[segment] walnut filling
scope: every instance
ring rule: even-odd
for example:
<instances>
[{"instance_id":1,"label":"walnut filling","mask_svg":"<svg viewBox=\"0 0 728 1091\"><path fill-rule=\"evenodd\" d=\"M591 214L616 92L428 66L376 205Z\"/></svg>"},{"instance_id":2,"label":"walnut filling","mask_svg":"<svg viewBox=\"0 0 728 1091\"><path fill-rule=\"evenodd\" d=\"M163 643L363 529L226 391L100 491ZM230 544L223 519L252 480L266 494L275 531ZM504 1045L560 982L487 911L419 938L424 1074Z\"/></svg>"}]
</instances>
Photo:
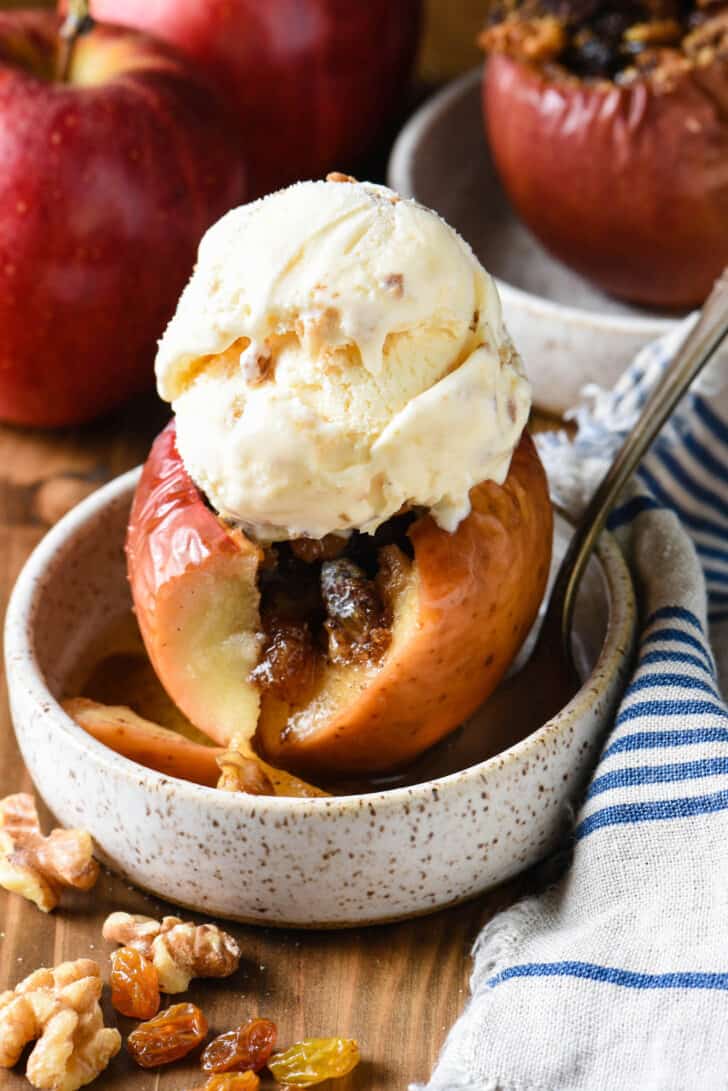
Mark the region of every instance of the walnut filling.
<instances>
[{"instance_id":1,"label":"walnut filling","mask_svg":"<svg viewBox=\"0 0 728 1091\"><path fill-rule=\"evenodd\" d=\"M352 533L349 539L330 535L319 541L299 539L269 547L258 578L261 597L262 656L250 678L261 691L291 706L300 706L313 694L325 665L355 663L378 663L390 646L394 598L414 552L406 532L417 514L408 512L393 517L372 535Z\"/></svg>"},{"instance_id":2,"label":"walnut filling","mask_svg":"<svg viewBox=\"0 0 728 1091\"><path fill-rule=\"evenodd\" d=\"M728 57L728 0L635 0L625 3L606 0L502 0L496 6L481 37L481 44L487 52L507 54L519 60L541 65L555 75L567 73L582 79L606 79L625 84L639 77L674 70L677 66L704 65L715 59Z\"/></svg>"}]
</instances>

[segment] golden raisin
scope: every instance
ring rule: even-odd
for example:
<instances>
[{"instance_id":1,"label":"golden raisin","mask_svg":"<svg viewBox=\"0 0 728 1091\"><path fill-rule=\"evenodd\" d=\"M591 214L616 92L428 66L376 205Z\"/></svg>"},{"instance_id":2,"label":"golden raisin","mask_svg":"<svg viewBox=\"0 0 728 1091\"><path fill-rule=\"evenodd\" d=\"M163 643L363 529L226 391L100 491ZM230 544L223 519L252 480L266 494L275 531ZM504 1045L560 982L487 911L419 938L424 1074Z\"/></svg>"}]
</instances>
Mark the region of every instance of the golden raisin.
<instances>
[{"instance_id":1,"label":"golden raisin","mask_svg":"<svg viewBox=\"0 0 728 1091\"><path fill-rule=\"evenodd\" d=\"M213 1075L209 1077L203 1087L198 1091L259 1091L260 1085L259 1077L251 1070L240 1073L229 1073Z\"/></svg>"},{"instance_id":2,"label":"golden raisin","mask_svg":"<svg viewBox=\"0 0 728 1091\"><path fill-rule=\"evenodd\" d=\"M138 951L131 947L121 947L111 954L111 970L110 977L112 1006L120 1013L134 1019L147 1020L155 1016L159 1008L160 998L157 968Z\"/></svg>"},{"instance_id":3,"label":"golden raisin","mask_svg":"<svg viewBox=\"0 0 728 1091\"><path fill-rule=\"evenodd\" d=\"M127 1048L134 1061L143 1068L151 1068L170 1063L186 1055L203 1041L207 1033L208 1027L206 1018L198 1007L190 1003L180 1003L162 1011L154 1018L138 1026L128 1037Z\"/></svg>"},{"instance_id":4,"label":"golden raisin","mask_svg":"<svg viewBox=\"0 0 728 1091\"><path fill-rule=\"evenodd\" d=\"M293 1087L310 1087L326 1080L345 1076L353 1070L359 1062L360 1056L357 1042L351 1039L336 1038L305 1039L282 1053L275 1054L268 1062L268 1067L278 1082Z\"/></svg>"},{"instance_id":5,"label":"golden raisin","mask_svg":"<svg viewBox=\"0 0 728 1091\"><path fill-rule=\"evenodd\" d=\"M275 1047L277 1032L275 1024L266 1019L253 1019L246 1024L218 1036L207 1046L202 1055L201 1066L204 1072L220 1073L249 1070L258 1071L265 1066Z\"/></svg>"}]
</instances>

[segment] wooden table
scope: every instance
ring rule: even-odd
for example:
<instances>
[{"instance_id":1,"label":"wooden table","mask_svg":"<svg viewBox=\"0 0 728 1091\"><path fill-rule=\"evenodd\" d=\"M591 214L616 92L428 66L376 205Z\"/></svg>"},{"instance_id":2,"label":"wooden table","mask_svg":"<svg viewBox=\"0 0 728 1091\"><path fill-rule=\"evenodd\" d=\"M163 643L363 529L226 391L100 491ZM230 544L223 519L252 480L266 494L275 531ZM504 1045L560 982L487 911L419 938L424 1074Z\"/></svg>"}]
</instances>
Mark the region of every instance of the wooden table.
<instances>
[{"instance_id":1,"label":"wooden table","mask_svg":"<svg viewBox=\"0 0 728 1091\"><path fill-rule=\"evenodd\" d=\"M282 1043L306 1036L337 1034L358 1038L365 1061L352 1076L336 1085L338 1091L404 1091L409 1082L427 1078L446 1033L466 1001L470 945L485 920L530 886L527 876L465 906L410 923L335 933L278 931L271 929L231 926L244 952L244 965L236 976L221 983L198 983L189 996L203 1007L213 1028L220 1032L260 1012L278 1023ZM144 459L151 439L166 418L166 409L151 396L94 425L48 435L0 427L0 548L3 604L28 553L52 523L94 488ZM109 948L100 936L105 915L116 908L156 916L173 910L141 894L106 872L92 895L66 895L61 908L48 917L20 898L0 890L0 992L37 967L83 956L99 959L106 974ZM200 1084L196 1063L178 1063L156 1074L137 1069L123 1051L94 1087L126 1091L182 1091ZM0 796L32 787L17 750L4 695L0 739ZM29 1086L21 1075L0 1073L2 1091L16 1091ZM118 1020L123 1033L132 1027L130 1021Z\"/></svg>"}]
</instances>

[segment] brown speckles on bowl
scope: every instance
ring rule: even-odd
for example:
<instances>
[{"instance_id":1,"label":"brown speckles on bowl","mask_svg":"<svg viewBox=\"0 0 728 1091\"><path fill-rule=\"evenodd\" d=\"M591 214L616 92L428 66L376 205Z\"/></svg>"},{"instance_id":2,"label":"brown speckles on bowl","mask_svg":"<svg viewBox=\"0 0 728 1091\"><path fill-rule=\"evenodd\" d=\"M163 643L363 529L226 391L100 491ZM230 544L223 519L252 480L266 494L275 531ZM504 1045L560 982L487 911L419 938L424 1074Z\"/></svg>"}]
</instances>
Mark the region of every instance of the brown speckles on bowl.
<instances>
[{"instance_id":1,"label":"brown speckles on bowl","mask_svg":"<svg viewBox=\"0 0 728 1091\"><path fill-rule=\"evenodd\" d=\"M343 927L411 917L464 900L513 875L552 848L563 833L567 802L580 790L621 687L635 619L627 570L614 544L607 538L601 547L601 598L589 612L601 630L587 635L599 657L588 683L565 710L533 734L492 759L438 780L370 795L322 799L256 798L219 792L161 776L117 756L83 732L55 701L84 649L130 605L121 547L136 473L110 483L71 512L46 537L24 568L9 605L6 627L6 662L13 718L23 756L41 795L62 823L85 825L94 835L103 860L141 888L184 906L248 922L309 927Z\"/></svg>"}]
</instances>

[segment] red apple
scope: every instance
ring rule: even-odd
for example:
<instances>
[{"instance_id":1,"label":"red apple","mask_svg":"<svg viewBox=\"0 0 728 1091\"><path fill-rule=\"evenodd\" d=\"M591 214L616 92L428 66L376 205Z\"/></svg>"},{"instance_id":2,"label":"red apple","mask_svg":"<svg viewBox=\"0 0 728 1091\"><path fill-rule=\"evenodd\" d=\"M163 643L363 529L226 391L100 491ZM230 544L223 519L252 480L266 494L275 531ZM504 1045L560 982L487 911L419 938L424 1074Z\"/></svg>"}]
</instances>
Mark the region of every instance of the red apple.
<instances>
[{"instance_id":1,"label":"red apple","mask_svg":"<svg viewBox=\"0 0 728 1091\"><path fill-rule=\"evenodd\" d=\"M380 661L322 656L314 688L299 698L258 689L249 678L260 657L260 578L265 559L260 547L216 517L190 479L176 449L174 421L156 439L136 490L127 535L128 571L138 622L157 675L179 708L201 730L222 745L256 742L263 757L278 767L317 775L384 771L411 760L456 727L495 689L531 627L545 588L551 552L552 516L545 474L529 436L524 433L503 486L487 480L471 490L472 511L451 534L439 528L431 517L422 515L408 529L412 560L390 546L400 558L394 566L383 563L383 549L378 555L379 573L391 605L391 642ZM294 576L287 593L300 599L301 589Z\"/></svg>"},{"instance_id":2,"label":"red apple","mask_svg":"<svg viewBox=\"0 0 728 1091\"><path fill-rule=\"evenodd\" d=\"M581 79L561 66L531 62L496 52L487 59L483 85L483 107L489 144L502 182L519 215L553 254L608 292L643 305L676 308L701 304L728 261L728 65L710 37L712 27L728 41L728 17L724 14L685 40L683 58L670 69L656 69L622 84L605 79Z\"/></svg>"},{"instance_id":3,"label":"red apple","mask_svg":"<svg viewBox=\"0 0 728 1091\"><path fill-rule=\"evenodd\" d=\"M226 93L238 119L240 144L250 158L251 184L256 196L299 179L319 177L329 169L349 166L366 151L391 112L396 109L412 65L419 34L421 0L203 0L92 0L91 12L101 20L139 27L173 43L191 56Z\"/></svg>"},{"instance_id":4,"label":"red apple","mask_svg":"<svg viewBox=\"0 0 728 1091\"><path fill-rule=\"evenodd\" d=\"M49 427L82 421L112 407L152 382L155 346L191 270L199 237L224 211L244 199L244 169L226 113L205 81L171 47L128 29L96 27L76 41L65 80L56 78L57 20L52 12L1 12L0 23L0 420Z\"/></svg>"}]
</instances>

